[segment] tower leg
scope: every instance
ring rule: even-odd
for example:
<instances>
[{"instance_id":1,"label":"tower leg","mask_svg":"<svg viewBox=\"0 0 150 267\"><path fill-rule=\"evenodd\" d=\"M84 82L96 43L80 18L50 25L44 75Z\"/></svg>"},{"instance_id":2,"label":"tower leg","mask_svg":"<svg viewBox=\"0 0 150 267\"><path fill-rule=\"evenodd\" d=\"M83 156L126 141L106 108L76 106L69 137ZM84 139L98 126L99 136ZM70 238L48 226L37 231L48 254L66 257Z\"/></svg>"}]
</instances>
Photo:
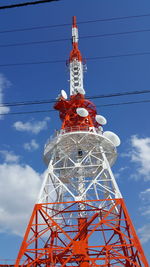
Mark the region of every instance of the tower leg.
<instances>
[{"instance_id":1,"label":"tower leg","mask_svg":"<svg viewBox=\"0 0 150 267\"><path fill-rule=\"evenodd\" d=\"M79 218L78 221L78 232L81 232L81 234L79 238L80 242L81 242L82 250L84 250L85 251L83 255L83 260L80 264L81 267L89 267L89 260L85 259L87 254L88 254L88 240L87 238L88 230L86 226L87 226L87 218ZM83 228L84 230L84 231L82 230Z\"/></svg>"},{"instance_id":2,"label":"tower leg","mask_svg":"<svg viewBox=\"0 0 150 267\"><path fill-rule=\"evenodd\" d=\"M84 204L87 216L85 217L79 217L79 204L81 201L61 203L55 203L54 207L53 209L52 203L42 204L36 204L24 237L16 262L15 267L23 266L50 267L67 267L71 266L90 267L147 267L149 266L129 215L123 199L104 199L106 200L86 201L81 202ZM60 204L65 207L60 210Z\"/></svg>"}]
</instances>

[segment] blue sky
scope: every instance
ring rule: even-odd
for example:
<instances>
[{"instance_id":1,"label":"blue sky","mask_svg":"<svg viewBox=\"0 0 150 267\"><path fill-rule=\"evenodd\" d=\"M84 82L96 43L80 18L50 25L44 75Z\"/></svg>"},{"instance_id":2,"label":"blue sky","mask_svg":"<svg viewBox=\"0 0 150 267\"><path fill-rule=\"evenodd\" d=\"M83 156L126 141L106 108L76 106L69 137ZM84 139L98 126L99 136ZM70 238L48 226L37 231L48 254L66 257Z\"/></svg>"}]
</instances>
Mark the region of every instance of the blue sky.
<instances>
[{"instance_id":1,"label":"blue sky","mask_svg":"<svg viewBox=\"0 0 150 267\"><path fill-rule=\"evenodd\" d=\"M12 112L52 109L52 104L18 107L1 107L0 112L7 114L0 117L0 259L15 259L20 246L23 234L41 185L42 175L46 167L43 162L42 157L44 143L54 133L55 129L59 129L61 124L57 113L53 112L18 115L8 115ZM150 136L149 115L150 103L141 103L139 104L102 107L97 109L98 113L103 115L109 120L104 130L111 130L119 135L122 143L118 150L118 160L113 168L118 184L126 202L130 214L147 256L150 262ZM76 15L79 22L84 21L97 20L105 18L132 16L150 13L150 0L115 1L105 0L63 0L56 2L33 6L0 11L0 31L38 26L62 24L71 24L72 16ZM69 75L67 67L62 63L4 67L0 66L0 103L52 99L56 97L62 88L69 92ZM84 77L84 87L88 96L120 92L150 89L150 55L123 57L95 60L87 60L87 72ZM150 32L145 32L97 38L80 39L79 46L84 58L108 56L123 54L150 52ZM12 63L61 60L67 60L71 49L70 40L54 43L9 47L0 47L0 65ZM112 21L79 24L79 36L96 35L150 29L150 16ZM5 33L0 33L0 45L6 44L58 39L71 38L71 25L28 31ZM146 100L150 99L150 94L99 99L95 99L94 104L99 105L122 102ZM20 2L4 0L6 4Z\"/></svg>"}]
</instances>

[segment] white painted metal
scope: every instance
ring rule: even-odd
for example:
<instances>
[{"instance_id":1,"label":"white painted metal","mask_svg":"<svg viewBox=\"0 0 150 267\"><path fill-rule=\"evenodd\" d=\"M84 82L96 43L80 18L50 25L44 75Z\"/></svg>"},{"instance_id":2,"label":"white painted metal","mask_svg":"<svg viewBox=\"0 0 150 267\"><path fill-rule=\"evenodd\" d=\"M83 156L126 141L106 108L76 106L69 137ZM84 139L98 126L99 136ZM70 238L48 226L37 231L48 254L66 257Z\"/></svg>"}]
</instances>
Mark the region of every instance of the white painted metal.
<instances>
[{"instance_id":1,"label":"white painted metal","mask_svg":"<svg viewBox=\"0 0 150 267\"><path fill-rule=\"evenodd\" d=\"M83 132L79 131L77 132L71 132L67 133L63 132L59 133L56 137L45 146L44 155L44 159L48 167L44 182L38 199L38 203L75 201L84 200L92 200L107 199L120 198L122 197L110 167L115 163L117 155L116 148L110 140L101 134L87 131Z\"/></svg>"},{"instance_id":2,"label":"white painted metal","mask_svg":"<svg viewBox=\"0 0 150 267\"><path fill-rule=\"evenodd\" d=\"M77 27L73 27L72 30L72 39L73 43L78 43L78 31Z\"/></svg>"},{"instance_id":3,"label":"white painted metal","mask_svg":"<svg viewBox=\"0 0 150 267\"><path fill-rule=\"evenodd\" d=\"M80 88L84 90L83 87L83 66L82 62L77 60L78 59L74 59L71 63L70 61L70 95L74 95L78 93L78 88Z\"/></svg>"},{"instance_id":4,"label":"white painted metal","mask_svg":"<svg viewBox=\"0 0 150 267\"><path fill-rule=\"evenodd\" d=\"M76 58L72 60L71 61L69 65L70 69L70 95L76 95L78 93L78 89L85 93L84 89L83 88L83 65L82 61L81 61ZM77 27L72 27L72 43L77 45L78 43L79 36L78 35L78 31Z\"/></svg>"}]
</instances>

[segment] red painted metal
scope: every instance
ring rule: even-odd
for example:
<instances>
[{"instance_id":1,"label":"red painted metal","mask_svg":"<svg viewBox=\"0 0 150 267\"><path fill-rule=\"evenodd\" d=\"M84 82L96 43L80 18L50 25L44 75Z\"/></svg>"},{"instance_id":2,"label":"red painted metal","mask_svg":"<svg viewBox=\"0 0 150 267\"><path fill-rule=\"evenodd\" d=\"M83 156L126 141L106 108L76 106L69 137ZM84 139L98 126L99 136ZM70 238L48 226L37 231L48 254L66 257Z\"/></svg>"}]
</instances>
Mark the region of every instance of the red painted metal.
<instances>
[{"instance_id":1,"label":"red painted metal","mask_svg":"<svg viewBox=\"0 0 150 267\"><path fill-rule=\"evenodd\" d=\"M13 264L0 264L0 267L15 267L15 265ZM25 267L28 265L22 265ZM17 266L20 267L21 267L21 265ZM4 259L4 261L5 261L5 260Z\"/></svg>"},{"instance_id":2,"label":"red painted metal","mask_svg":"<svg viewBox=\"0 0 150 267\"><path fill-rule=\"evenodd\" d=\"M77 25L76 16L73 16L72 19L72 26L73 28L77 28Z\"/></svg>"},{"instance_id":3,"label":"red painted metal","mask_svg":"<svg viewBox=\"0 0 150 267\"><path fill-rule=\"evenodd\" d=\"M77 127L79 126L81 130L84 130L88 128L89 127L95 127L101 126L96 122L95 117L97 113L96 110L96 106L89 100L85 99L83 94L77 93L79 94L73 95L71 96L69 100L65 100L65 99L61 97L56 103L54 106L54 108L60 112L60 119L61 119L63 123L62 125L62 129L68 129L73 127ZM78 108L84 108L88 111L89 115L86 117L82 117L77 114L76 109Z\"/></svg>"},{"instance_id":4,"label":"red painted metal","mask_svg":"<svg viewBox=\"0 0 150 267\"><path fill-rule=\"evenodd\" d=\"M76 39L76 38L74 39L72 43L73 47L72 52L71 50L70 55L69 62L71 62L76 59L76 60L81 61L82 61L82 56L80 51L78 47L78 43ZM72 30L76 30L77 29L76 18L74 15L73 17Z\"/></svg>"},{"instance_id":5,"label":"red painted metal","mask_svg":"<svg viewBox=\"0 0 150 267\"><path fill-rule=\"evenodd\" d=\"M129 215L123 199L116 199L110 200L106 199L102 208L100 208L101 204L105 200L87 201L83 201L86 213L84 218L79 217L79 213L83 212L83 210L79 210L79 202L67 202L67 208L60 210L60 203L56 203L54 210L51 204L36 204L28 226L26 232L15 266L16 267L20 266L20 261L22 262L21 266L43 266L47 267L52 266L63 266L61 267L73 266L92 267L97 266L106 267L110 266L121 267L119 266L134 267L149 266ZM53 218L60 216L59 223ZM53 216L49 216L50 212L52 212ZM70 219L68 224L68 218Z\"/></svg>"}]
</instances>

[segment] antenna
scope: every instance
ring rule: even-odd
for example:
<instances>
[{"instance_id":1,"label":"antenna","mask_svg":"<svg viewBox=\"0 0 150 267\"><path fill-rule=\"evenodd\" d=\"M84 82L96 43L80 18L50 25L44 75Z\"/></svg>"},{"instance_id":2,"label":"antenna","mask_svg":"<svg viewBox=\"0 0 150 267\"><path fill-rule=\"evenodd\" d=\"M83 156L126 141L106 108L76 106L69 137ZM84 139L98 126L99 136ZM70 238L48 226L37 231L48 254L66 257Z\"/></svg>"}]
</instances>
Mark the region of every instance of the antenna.
<instances>
[{"instance_id":1,"label":"antenna","mask_svg":"<svg viewBox=\"0 0 150 267\"><path fill-rule=\"evenodd\" d=\"M119 136L114 133L110 131L105 131L103 134L103 136L110 140L114 145L115 147L119 146L121 142L119 137L117 137Z\"/></svg>"},{"instance_id":2,"label":"antenna","mask_svg":"<svg viewBox=\"0 0 150 267\"><path fill-rule=\"evenodd\" d=\"M101 126L98 127L99 132L103 133L101 132L103 132L103 127Z\"/></svg>"},{"instance_id":3,"label":"antenna","mask_svg":"<svg viewBox=\"0 0 150 267\"><path fill-rule=\"evenodd\" d=\"M72 49L70 53L69 61L70 75L70 96L75 95L78 93L78 88L80 88L79 90L84 90L83 87L83 67L82 56L80 51L78 47L78 42L79 38L78 33L78 29L75 16L73 16L72 29ZM86 94L82 92L81 94Z\"/></svg>"},{"instance_id":4,"label":"antenna","mask_svg":"<svg viewBox=\"0 0 150 267\"><path fill-rule=\"evenodd\" d=\"M97 122L101 125L105 125L107 122L106 118L100 115L96 115L95 118Z\"/></svg>"},{"instance_id":5,"label":"antenna","mask_svg":"<svg viewBox=\"0 0 150 267\"><path fill-rule=\"evenodd\" d=\"M61 90L61 96L65 99L67 99L67 92L66 94L65 90Z\"/></svg>"},{"instance_id":6,"label":"antenna","mask_svg":"<svg viewBox=\"0 0 150 267\"><path fill-rule=\"evenodd\" d=\"M83 88L79 88L77 89L78 93L85 95L83 94L85 94L85 90Z\"/></svg>"},{"instance_id":7,"label":"antenna","mask_svg":"<svg viewBox=\"0 0 150 267\"><path fill-rule=\"evenodd\" d=\"M89 113L85 108L77 108L76 111L79 116L83 117L87 117Z\"/></svg>"}]
</instances>

